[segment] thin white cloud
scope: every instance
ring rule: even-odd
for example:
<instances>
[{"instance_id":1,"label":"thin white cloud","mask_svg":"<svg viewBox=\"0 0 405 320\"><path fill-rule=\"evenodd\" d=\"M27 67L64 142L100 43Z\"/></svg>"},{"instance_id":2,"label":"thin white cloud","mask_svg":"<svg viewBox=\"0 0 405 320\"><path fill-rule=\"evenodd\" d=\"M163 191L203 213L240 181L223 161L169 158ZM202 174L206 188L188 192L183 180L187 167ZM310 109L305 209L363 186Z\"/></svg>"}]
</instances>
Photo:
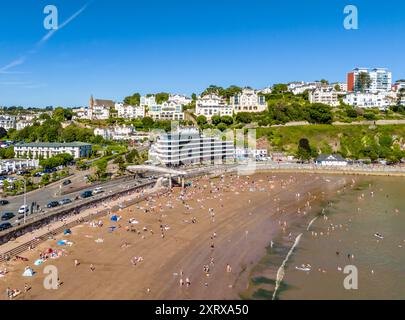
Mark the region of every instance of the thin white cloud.
<instances>
[{"instance_id":1,"label":"thin white cloud","mask_svg":"<svg viewBox=\"0 0 405 320\"><path fill-rule=\"evenodd\" d=\"M43 45L58 31L65 27L79 16L82 12L86 10L87 8L94 0L88 2L81 8L61 24L58 27L58 29L52 30L50 31L37 42L34 47L25 54L4 66L0 68L0 74L6 74L13 73L8 70L15 67L24 64L28 57L36 53L42 45Z\"/></svg>"},{"instance_id":2,"label":"thin white cloud","mask_svg":"<svg viewBox=\"0 0 405 320\"><path fill-rule=\"evenodd\" d=\"M27 57L28 56L23 56L19 58L2 67L0 70L0 73L8 73L7 71L12 68L22 64L24 63Z\"/></svg>"},{"instance_id":3,"label":"thin white cloud","mask_svg":"<svg viewBox=\"0 0 405 320\"><path fill-rule=\"evenodd\" d=\"M29 84L21 86L22 88L27 89L37 89L47 87L47 84Z\"/></svg>"},{"instance_id":4,"label":"thin white cloud","mask_svg":"<svg viewBox=\"0 0 405 320\"><path fill-rule=\"evenodd\" d=\"M38 47L42 45L48 41L56 32L60 30L66 26L71 22L77 18L82 12L86 10L89 5L92 1L91 1L87 3L84 6L76 12L70 17L60 25L59 24L58 29L49 31L37 44L37 48Z\"/></svg>"},{"instance_id":5,"label":"thin white cloud","mask_svg":"<svg viewBox=\"0 0 405 320\"><path fill-rule=\"evenodd\" d=\"M27 82L13 81L2 81L1 80L0 85L5 86L17 86L24 85L28 85L31 84Z\"/></svg>"}]
</instances>

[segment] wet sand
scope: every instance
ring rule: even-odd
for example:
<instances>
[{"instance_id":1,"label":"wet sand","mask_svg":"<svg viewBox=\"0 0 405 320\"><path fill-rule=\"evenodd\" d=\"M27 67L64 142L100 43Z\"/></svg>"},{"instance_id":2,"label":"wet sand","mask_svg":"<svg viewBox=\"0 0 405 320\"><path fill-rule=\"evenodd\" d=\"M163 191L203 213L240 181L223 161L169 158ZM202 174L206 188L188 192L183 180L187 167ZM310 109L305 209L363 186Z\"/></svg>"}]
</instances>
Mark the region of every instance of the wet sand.
<instances>
[{"instance_id":1,"label":"wet sand","mask_svg":"<svg viewBox=\"0 0 405 320\"><path fill-rule=\"evenodd\" d=\"M281 233L288 233L289 224L308 215L314 203L325 199L351 180L347 177L304 174L262 174L251 176L229 176L213 179L203 177L193 181L193 186L186 189L184 193L179 188L168 194L150 197L148 201L114 212L102 219L103 227L92 226L88 223L72 228L72 235L60 235L21 255L28 258L29 262L13 261L0 265L0 271L5 267L10 272L0 279L0 299L7 299L6 287L23 291L18 299L240 299L239 293L246 289L252 269L264 255L272 239ZM49 265L57 266L61 285L58 290L46 290L43 285L44 278L43 269ZM63 256L57 259L49 259L39 266L34 266L34 261L48 248L63 250ZM32 267L36 274L28 278L21 276L26 266ZM63 239L72 242L73 246L57 246L57 241ZM117 222L111 221L111 214L116 214L122 218ZM24 293L24 283L32 288ZM137 223L129 223L129 219L135 219ZM103 239L102 243L96 243L96 239ZM117 227L114 231L109 230L111 226ZM75 266L76 259L81 265ZM179 285L183 278L184 286ZM190 285L185 285L188 278Z\"/></svg>"}]
</instances>

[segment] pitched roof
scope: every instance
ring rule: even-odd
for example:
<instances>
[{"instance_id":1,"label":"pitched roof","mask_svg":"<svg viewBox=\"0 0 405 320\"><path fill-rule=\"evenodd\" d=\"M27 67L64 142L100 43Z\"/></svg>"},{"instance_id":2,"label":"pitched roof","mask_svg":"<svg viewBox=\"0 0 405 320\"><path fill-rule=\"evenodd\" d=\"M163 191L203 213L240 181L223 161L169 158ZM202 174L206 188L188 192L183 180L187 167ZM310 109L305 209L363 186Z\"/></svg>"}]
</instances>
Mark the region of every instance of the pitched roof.
<instances>
[{"instance_id":1,"label":"pitched roof","mask_svg":"<svg viewBox=\"0 0 405 320\"><path fill-rule=\"evenodd\" d=\"M115 103L111 100L95 99L94 101L94 105L97 106L103 106L107 107L112 108L115 106Z\"/></svg>"},{"instance_id":2,"label":"pitched roof","mask_svg":"<svg viewBox=\"0 0 405 320\"><path fill-rule=\"evenodd\" d=\"M344 159L340 154L322 154L318 156L316 160L317 162L324 161L346 161L345 157Z\"/></svg>"}]
</instances>

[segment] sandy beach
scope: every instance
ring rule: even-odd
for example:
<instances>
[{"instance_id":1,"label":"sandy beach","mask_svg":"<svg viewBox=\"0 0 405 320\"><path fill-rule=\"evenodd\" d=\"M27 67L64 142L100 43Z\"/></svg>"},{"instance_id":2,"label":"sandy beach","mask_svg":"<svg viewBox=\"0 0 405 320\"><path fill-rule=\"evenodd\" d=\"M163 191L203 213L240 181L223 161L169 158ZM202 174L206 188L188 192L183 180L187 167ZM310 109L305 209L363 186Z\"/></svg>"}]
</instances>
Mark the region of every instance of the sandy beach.
<instances>
[{"instance_id":1,"label":"sandy beach","mask_svg":"<svg viewBox=\"0 0 405 320\"><path fill-rule=\"evenodd\" d=\"M7 269L7 274L0 278L0 299L7 299L6 288L17 289L22 292L16 299L198 299L240 299L239 293L245 290L249 284L249 273L265 253L266 248L275 236L281 233L288 235L290 223L311 213L312 206L326 199L353 179L349 177L303 174L282 174L263 173L250 176L231 175L212 179L204 177L193 180L192 186L183 191L179 187L164 195L150 197L145 201L127 208L114 211L102 218L73 227L71 235L59 235L21 255L29 261L11 261L0 264L0 270ZM57 266L61 286L56 290L45 290L43 283L45 276L43 269L49 265ZM46 251L59 255L56 259L50 258L51 254L42 255L43 263L37 266L33 263ZM22 277L25 267L31 267L36 273L33 277ZM67 240L67 245L56 245L59 240ZM111 221L114 215L118 216L118 221ZM30 289L25 293L24 286Z\"/></svg>"}]
</instances>

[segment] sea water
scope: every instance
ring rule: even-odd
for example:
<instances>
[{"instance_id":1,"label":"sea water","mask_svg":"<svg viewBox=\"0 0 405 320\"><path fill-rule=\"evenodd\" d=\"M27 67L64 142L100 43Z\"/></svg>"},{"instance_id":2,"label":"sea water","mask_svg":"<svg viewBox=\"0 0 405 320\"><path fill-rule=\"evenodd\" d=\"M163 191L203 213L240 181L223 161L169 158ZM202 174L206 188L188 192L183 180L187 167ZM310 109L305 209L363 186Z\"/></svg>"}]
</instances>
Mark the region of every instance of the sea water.
<instances>
[{"instance_id":1,"label":"sea water","mask_svg":"<svg viewBox=\"0 0 405 320\"><path fill-rule=\"evenodd\" d=\"M240 296L247 299L405 299L405 178L395 177L356 177L357 182L353 188L348 188L313 208L311 214L292 225L287 232L294 235L287 240L285 234L281 234L274 241L273 247L267 249L267 254L252 272L249 289ZM298 270L304 266L310 266L310 271ZM346 266L355 272L344 273ZM377 238L376 233L382 235L383 239Z\"/></svg>"}]
</instances>

